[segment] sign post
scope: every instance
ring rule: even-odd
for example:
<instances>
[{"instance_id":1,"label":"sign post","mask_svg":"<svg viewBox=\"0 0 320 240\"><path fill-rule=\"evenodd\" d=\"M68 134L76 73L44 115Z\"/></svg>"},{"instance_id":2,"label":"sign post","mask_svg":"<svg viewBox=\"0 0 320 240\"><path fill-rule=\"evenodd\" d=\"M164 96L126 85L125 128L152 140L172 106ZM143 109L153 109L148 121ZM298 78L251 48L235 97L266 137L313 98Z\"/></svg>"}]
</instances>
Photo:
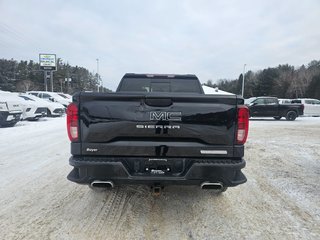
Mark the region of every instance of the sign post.
<instances>
[{"instance_id":1,"label":"sign post","mask_svg":"<svg viewBox=\"0 0 320 240\"><path fill-rule=\"evenodd\" d=\"M50 81L51 85L51 90L53 93L53 71L56 71L57 69L56 58L56 54L39 54L39 58L40 70L43 70L44 72L44 82L46 92L48 88L47 84L49 79L52 81Z\"/></svg>"}]
</instances>

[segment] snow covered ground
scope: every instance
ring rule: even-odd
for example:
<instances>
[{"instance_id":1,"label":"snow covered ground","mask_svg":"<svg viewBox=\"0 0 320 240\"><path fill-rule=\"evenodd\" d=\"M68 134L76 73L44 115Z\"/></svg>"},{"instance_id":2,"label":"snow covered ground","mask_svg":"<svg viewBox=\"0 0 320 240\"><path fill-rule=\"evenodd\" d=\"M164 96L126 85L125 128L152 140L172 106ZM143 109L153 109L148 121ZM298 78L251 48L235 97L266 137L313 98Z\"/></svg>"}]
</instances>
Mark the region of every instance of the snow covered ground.
<instances>
[{"instance_id":1,"label":"snow covered ground","mask_svg":"<svg viewBox=\"0 0 320 240\"><path fill-rule=\"evenodd\" d=\"M245 154L247 165L244 170L249 182L231 189L218 197L197 187L167 187L159 198L151 196L147 187L127 186L100 193L94 192L87 187L68 182L66 176L72 168L68 165L69 151L69 143L65 129L65 118L42 119L38 122L21 122L12 128L0 128L0 219L1 239L214 239L320 239L320 118L310 118L304 117L292 122L269 119L250 119L250 132Z\"/></svg>"}]
</instances>

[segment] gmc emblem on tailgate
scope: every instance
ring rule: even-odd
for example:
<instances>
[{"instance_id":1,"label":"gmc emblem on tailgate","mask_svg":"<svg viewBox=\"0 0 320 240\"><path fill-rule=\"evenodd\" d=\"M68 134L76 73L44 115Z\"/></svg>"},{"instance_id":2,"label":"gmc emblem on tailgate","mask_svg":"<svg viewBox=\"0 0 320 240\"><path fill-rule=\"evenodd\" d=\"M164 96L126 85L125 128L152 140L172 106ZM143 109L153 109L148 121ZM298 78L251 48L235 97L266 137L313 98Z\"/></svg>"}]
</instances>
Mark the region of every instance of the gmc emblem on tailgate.
<instances>
[{"instance_id":1,"label":"gmc emblem on tailgate","mask_svg":"<svg viewBox=\"0 0 320 240\"><path fill-rule=\"evenodd\" d=\"M181 121L181 112L150 112L150 120L154 120L161 121L159 120L170 121L168 120L177 121Z\"/></svg>"}]
</instances>

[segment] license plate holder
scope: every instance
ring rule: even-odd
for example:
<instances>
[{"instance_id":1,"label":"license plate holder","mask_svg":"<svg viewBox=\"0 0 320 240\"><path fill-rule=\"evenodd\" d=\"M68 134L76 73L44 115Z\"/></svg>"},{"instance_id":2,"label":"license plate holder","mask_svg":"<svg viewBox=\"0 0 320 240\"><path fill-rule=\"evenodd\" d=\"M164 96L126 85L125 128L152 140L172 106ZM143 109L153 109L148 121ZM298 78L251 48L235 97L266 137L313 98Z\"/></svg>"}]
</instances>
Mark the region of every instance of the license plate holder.
<instances>
[{"instance_id":1,"label":"license plate holder","mask_svg":"<svg viewBox=\"0 0 320 240\"><path fill-rule=\"evenodd\" d=\"M175 174L179 173L183 171L184 161L181 159L174 159L156 158L150 158L144 162L144 166L143 168L145 173L149 173L153 175L160 175Z\"/></svg>"}]
</instances>

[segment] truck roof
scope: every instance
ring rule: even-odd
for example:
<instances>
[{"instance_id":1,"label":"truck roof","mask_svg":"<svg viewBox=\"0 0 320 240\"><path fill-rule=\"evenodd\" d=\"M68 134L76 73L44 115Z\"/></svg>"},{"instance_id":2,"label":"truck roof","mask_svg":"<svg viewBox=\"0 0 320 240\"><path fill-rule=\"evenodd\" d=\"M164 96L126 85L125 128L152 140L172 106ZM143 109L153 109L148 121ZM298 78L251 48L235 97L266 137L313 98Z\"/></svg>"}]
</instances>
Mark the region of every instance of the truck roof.
<instances>
[{"instance_id":1,"label":"truck roof","mask_svg":"<svg viewBox=\"0 0 320 240\"><path fill-rule=\"evenodd\" d=\"M190 93L197 94L203 94L203 90L201 86L200 82L196 75L190 74L146 74L126 73L121 80L117 89L117 92L149 92L147 93L156 92L174 92L190 94Z\"/></svg>"},{"instance_id":2,"label":"truck roof","mask_svg":"<svg viewBox=\"0 0 320 240\"><path fill-rule=\"evenodd\" d=\"M197 76L193 74L152 74L148 73L142 74L131 73L127 73L122 77L125 78L151 78L172 79L196 79L198 80Z\"/></svg>"}]
</instances>

